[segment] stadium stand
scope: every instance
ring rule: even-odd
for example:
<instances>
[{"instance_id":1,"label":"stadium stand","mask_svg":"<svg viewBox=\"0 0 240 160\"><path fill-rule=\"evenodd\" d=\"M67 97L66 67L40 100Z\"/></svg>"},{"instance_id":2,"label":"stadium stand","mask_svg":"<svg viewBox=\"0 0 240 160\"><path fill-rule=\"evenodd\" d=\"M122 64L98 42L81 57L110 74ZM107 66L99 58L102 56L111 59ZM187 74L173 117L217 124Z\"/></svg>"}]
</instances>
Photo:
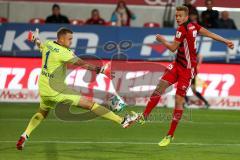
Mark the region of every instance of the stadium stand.
<instances>
[{"instance_id":1,"label":"stadium stand","mask_svg":"<svg viewBox=\"0 0 240 160\"><path fill-rule=\"evenodd\" d=\"M0 24L4 23L8 23L8 19L3 17L0 17Z\"/></svg>"},{"instance_id":2,"label":"stadium stand","mask_svg":"<svg viewBox=\"0 0 240 160\"><path fill-rule=\"evenodd\" d=\"M45 23L45 19L41 18L33 18L29 20L29 23L34 24L44 24Z\"/></svg>"},{"instance_id":3,"label":"stadium stand","mask_svg":"<svg viewBox=\"0 0 240 160\"><path fill-rule=\"evenodd\" d=\"M105 23L105 26L116 26L116 22L109 21Z\"/></svg>"},{"instance_id":4,"label":"stadium stand","mask_svg":"<svg viewBox=\"0 0 240 160\"><path fill-rule=\"evenodd\" d=\"M160 24L156 22L146 22L146 24L145 22L143 26L145 27L152 28L156 27L160 27Z\"/></svg>"},{"instance_id":5,"label":"stadium stand","mask_svg":"<svg viewBox=\"0 0 240 160\"><path fill-rule=\"evenodd\" d=\"M84 20L76 19L70 19L70 24L75 25L84 25L85 24Z\"/></svg>"}]
</instances>

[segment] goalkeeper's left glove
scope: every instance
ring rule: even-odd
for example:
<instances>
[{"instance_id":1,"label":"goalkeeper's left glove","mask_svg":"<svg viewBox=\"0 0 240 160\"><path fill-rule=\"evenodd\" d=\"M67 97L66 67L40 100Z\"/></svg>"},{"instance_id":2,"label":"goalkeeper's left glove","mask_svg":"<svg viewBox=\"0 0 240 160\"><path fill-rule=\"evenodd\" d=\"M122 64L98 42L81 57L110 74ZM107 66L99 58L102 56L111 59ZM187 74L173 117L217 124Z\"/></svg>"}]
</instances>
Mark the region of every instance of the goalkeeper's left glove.
<instances>
[{"instance_id":1,"label":"goalkeeper's left glove","mask_svg":"<svg viewBox=\"0 0 240 160\"><path fill-rule=\"evenodd\" d=\"M39 41L39 30L40 29L36 28L35 32L29 31L28 36L28 40L34 43L37 41Z\"/></svg>"},{"instance_id":2,"label":"goalkeeper's left glove","mask_svg":"<svg viewBox=\"0 0 240 160\"><path fill-rule=\"evenodd\" d=\"M107 63L101 67L100 66L97 72L97 74L101 73L105 75L109 78L111 79L114 78L114 72L111 71L111 62L109 62Z\"/></svg>"}]
</instances>

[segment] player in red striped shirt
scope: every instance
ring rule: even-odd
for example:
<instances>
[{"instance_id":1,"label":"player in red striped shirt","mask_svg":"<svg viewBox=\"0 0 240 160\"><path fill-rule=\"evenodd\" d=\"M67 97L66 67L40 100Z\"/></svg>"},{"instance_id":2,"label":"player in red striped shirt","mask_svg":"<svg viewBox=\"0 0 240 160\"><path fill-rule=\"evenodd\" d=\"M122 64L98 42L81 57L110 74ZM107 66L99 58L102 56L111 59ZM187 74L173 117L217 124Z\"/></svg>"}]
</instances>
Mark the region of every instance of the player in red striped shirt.
<instances>
[{"instance_id":1,"label":"player in red striped shirt","mask_svg":"<svg viewBox=\"0 0 240 160\"><path fill-rule=\"evenodd\" d=\"M177 89L175 99L175 108L173 112L173 116L169 131L167 135L159 142L159 146L166 146L170 143L173 138L174 133L178 123L182 116L183 110L183 105L185 101L184 98L188 89L191 84L191 81L195 76L197 72L196 68L197 66L196 40L196 38L199 32L201 35L209 37L213 39L221 42L225 44L231 49L235 48L233 42L218 35L213 33L202 27L196 23L189 21L188 12L188 8L184 6L176 7L176 21L179 26L178 26L175 37L173 43L167 42L165 38L157 33L156 40L164 45L168 49L173 52L177 51L177 56L175 62L169 65L161 79L155 90L151 96L142 116L143 120L147 119L147 118L152 110L157 104L159 102L161 94L163 94L166 88L173 84L177 83Z\"/></svg>"}]
</instances>

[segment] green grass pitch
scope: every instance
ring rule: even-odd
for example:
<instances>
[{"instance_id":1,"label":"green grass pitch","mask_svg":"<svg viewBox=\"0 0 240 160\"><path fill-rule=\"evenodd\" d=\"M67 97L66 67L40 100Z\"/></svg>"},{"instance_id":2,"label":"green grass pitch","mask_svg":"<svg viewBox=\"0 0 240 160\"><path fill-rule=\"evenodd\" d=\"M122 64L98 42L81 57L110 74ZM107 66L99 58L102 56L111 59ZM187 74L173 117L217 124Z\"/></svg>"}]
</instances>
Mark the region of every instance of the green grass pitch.
<instances>
[{"instance_id":1,"label":"green grass pitch","mask_svg":"<svg viewBox=\"0 0 240 160\"><path fill-rule=\"evenodd\" d=\"M142 126L138 124L127 129L123 129L118 124L99 118L86 122L70 122L58 120L52 112L49 116L32 134L23 151L16 151L15 144L20 135L25 128L29 120L38 108L38 104L0 103L0 160L93 160L120 160L124 159L131 160L230 160L240 160L240 112L238 111L196 109L192 110L186 109L183 119L177 129L175 136L174 142L165 148L160 148L157 144L166 133L169 127L169 121L171 113L171 109L162 108L158 108L154 110L149 122ZM142 111L143 107L132 107L127 110Z\"/></svg>"}]
</instances>

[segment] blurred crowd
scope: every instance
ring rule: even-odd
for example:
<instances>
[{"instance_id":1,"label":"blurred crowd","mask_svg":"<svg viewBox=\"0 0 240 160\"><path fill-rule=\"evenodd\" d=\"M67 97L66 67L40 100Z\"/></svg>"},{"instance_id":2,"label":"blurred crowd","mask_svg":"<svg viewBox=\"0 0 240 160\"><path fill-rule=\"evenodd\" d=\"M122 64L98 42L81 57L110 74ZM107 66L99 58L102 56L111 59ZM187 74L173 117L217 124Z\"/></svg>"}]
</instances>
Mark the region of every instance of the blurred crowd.
<instances>
[{"instance_id":1,"label":"blurred crowd","mask_svg":"<svg viewBox=\"0 0 240 160\"><path fill-rule=\"evenodd\" d=\"M234 20L229 17L229 13L228 11L224 11L220 13L220 17L218 11L213 9L214 6L213 1L214 0L205 0L205 2L206 10L201 13L201 16L200 16L198 11L195 6L191 4L191 1L193 0L185 0L185 2L183 5L187 6L189 10L189 18L190 20L198 23L206 28L213 28L232 29L237 29Z\"/></svg>"},{"instance_id":2,"label":"blurred crowd","mask_svg":"<svg viewBox=\"0 0 240 160\"><path fill-rule=\"evenodd\" d=\"M93 9L90 16L87 20L71 19L61 13L61 9L59 5L55 3L52 7L52 14L50 15L45 19L39 19L33 18L32 21L30 20L31 23L69 23L77 25L81 25L85 24L92 25L97 25L120 26L131 26L131 21L136 19L135 15L128 7L125 0L119 0L117 3L115 10L112 12L110 20L105 20L105 19L101 17L100 11L97 9ZM220 13L219 12L219 11L213 9L214 5L214 1L212 0L205 0L205 2L206 10L200 13L197 9L196 6L192 5L192 0L184 0L184 4L183 5L187 6L189 9L189 18L190 20L198 23L206 28L212 28L233 29L237 29L234 20L230 18L229 13L228 11L224 11ZM156 22L147 22L143 25L146 27L161 27L160 23Z\"/></svg>"},{"instance_id":3,"label":"blurred crowd","mask_svg":"<svg viewBox=\"0 0 240 160\"><path fill-rule=\"evenodd\" d=\"M133 20L136 18L132 11L128 8L125 1L123 0L118 1L118 2L116 7L112 14L111 19L110 21L107 21L101 17L100 13L98 9L93 9L91 12L91 17L84 22L83 22L84 24L93 25L105 25L124 26L130 26L131 24L131 20ZM48 16L46 19L45 23L70 23L70 21L66 16L61 14L60 7L58 4L54 4L52 7L52 15Z\"/></svg>"}]
</instances>

